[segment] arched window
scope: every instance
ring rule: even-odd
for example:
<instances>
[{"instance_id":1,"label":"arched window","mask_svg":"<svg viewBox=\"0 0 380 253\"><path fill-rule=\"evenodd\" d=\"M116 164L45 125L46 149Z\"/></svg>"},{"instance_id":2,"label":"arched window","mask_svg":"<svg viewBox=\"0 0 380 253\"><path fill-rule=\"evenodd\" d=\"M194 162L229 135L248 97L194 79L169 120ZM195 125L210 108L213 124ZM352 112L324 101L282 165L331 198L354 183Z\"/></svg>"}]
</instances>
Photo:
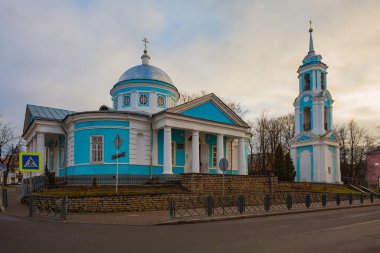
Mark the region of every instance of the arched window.
<instances>
[{"instance_id":1,"label":"arched window","mask_svg":"<svg viewBox=\"0 0 380 253\"><path fill-rule=\"evenodd\" d=\"M324 110L324 129L327 130L328 130L328 109L325 105Z\"/></svg>"},{"instance_id":2,"label":"arched window","mask_svg":"<svg viewBox=\"0 0 380 253\"><path fill-rule=\"evenodd\" d=\"M303 129L304 131L308 131L311 130L311 111L310 107L306 107L303 112Z\"/></svg>"},{"instance_id":3,"label":"arched window","mask_svg":"<svg viewBox=\"0 0 380 253\"><path fill-rule=\"evenodd\" d=\"M325 90L325 74L323 73L321 73L321 89L324 90Z\"/></svg>"},{"instance_id":4,"label":"arched window","mask_svg":"<svg viewBox=\"0 0 380 253\"><path fill-rule=\"evenodd\" d=\"M310 90L310 74L308 73L307 72L304 76L304 88L305 92L306 90Z\"/></svg>"}]
</instances>

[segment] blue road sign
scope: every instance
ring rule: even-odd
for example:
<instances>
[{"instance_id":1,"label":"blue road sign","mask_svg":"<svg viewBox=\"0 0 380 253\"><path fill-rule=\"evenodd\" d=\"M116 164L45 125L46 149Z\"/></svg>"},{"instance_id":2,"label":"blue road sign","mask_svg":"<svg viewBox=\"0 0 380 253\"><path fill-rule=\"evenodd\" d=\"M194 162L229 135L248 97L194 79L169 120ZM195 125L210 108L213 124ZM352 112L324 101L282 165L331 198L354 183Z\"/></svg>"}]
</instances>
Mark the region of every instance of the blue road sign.
<instances>
[{"instance_id":1,"label":"blue road sign","mask_svg":"<svg viewBox=\"0 0 380 253\"><path fill-rule=\"evenodd\" d=\"M19 167L20 171L25 172L41 172L43 171L42 164L42 157L41 153L29 152L22 152L20 153L19 162Z\"/></svg>"}]
</instances>

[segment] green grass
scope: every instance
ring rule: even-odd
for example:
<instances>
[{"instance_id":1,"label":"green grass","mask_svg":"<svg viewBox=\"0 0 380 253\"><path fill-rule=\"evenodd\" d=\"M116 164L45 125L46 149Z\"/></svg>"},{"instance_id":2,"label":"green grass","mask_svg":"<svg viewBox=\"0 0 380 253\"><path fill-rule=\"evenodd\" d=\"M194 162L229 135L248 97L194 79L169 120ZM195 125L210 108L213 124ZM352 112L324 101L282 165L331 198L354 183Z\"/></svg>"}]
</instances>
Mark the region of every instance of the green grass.
<instances>
[{"instance_id":1,"label":"green grass","mask_svg":"<svg viewBox=\"0 0 380 253\"><path fill-rule=\"evenodd\" d=\"M361 193L353 189L347 188L349 187L339 186L336 187L332 186L313 185L305 186L300 186L294 185L292 188L293 191L301 191L314 192L337 193Z\"/></svg>"}]
</instances>

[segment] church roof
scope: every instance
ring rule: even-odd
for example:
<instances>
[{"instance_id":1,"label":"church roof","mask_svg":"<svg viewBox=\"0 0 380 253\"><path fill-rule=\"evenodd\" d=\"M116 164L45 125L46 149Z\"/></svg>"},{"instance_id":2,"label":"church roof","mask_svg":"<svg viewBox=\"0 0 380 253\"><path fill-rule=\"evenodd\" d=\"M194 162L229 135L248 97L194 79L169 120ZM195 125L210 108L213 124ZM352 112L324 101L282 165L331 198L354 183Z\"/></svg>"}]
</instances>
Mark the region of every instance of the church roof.
<instances>
[{"instance_id":1,"label":"church roof","mask_svg":"<svg viewBox=\"0 0 380 253\"><path fill-rule=\"evenodd\" d=\"M49 120L56 121L62 121L66 116L71 114L75 112L73 111L42 106L32 105L28 104L26 108L26 112L25 116L23 132L25 133L28 128L35 119Z\"/></svg>"},{"instance_id":2,"label":"church roof","mask_svg":"<svg viewBox=\"0 0 380 253\"><path fill-rule=\"evenodd\" d=\"M48 107L42 106L32 105L28 104L26 108L30 110L30 115L34 120L34 118L52 120L62 120L68 115L74 113L74 111L72 111L61 109Z\"/></svg>"},{"instance_id":3,"label":"church roof","mask_svg":"<svg viewBox=\"0 0 380 253\"><path fill-rule=\"evenodd\" d=\"M146 65L142 64L133 67L125 71L119 79L118 83L119 82L130 80L139 80L144 79L160 81L173 85L173 81L171 79L164 71L157 67L150 65L146 64Z\"/></svg>"}]
</instances>

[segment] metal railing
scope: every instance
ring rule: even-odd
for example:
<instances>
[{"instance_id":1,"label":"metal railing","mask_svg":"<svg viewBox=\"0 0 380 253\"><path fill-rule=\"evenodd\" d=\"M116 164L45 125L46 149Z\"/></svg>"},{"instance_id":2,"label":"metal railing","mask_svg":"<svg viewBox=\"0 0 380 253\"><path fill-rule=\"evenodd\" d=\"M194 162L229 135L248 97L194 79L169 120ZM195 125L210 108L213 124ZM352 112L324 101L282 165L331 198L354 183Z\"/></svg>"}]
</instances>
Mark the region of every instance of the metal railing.
<instances>
[{"instance_id":1,"label":"metal railing","mask_svg":"<svg viewBox=\"0 0 380 253\"><path fill-rule=\"evenodd\" d=\"M169 219L179 218L202 217L230 215L259 215L273 212L294 211L313 209L335 208L360 205L380 204L380 195L368 194L349 194L327 193L282 192L282 193L267 194L245 195L209 196L186 196L172 197L168 199Z\"/></svg>"},{"instance_id":2,"label":"metal railing","mask_svg":"<svg viewBox=\"0 0 380 253\"><path fill-rule=\"evenodd\" d=\"M28 196L32 193L37 191L41 191L45 186L47 183L47 177L44 175L39 175L41 176L36 176L28 178L22 180L21 189L21 195L24 196Z\"/></svg>"},{"instance_id":3,"label":"metal railing","mask_svg":"<svg viewBox=\"0 0 380 253\"><path fill-rule=\"evenodd\" d=\"M66 221L66 217L68 213L67 208L67 204L68 200L67 196L62 197L40 196L30 195L29 198L29 215L30 217L34 217L39 216L37 217L56 218L60 218Z\"/></svg>"}]
</instances>

